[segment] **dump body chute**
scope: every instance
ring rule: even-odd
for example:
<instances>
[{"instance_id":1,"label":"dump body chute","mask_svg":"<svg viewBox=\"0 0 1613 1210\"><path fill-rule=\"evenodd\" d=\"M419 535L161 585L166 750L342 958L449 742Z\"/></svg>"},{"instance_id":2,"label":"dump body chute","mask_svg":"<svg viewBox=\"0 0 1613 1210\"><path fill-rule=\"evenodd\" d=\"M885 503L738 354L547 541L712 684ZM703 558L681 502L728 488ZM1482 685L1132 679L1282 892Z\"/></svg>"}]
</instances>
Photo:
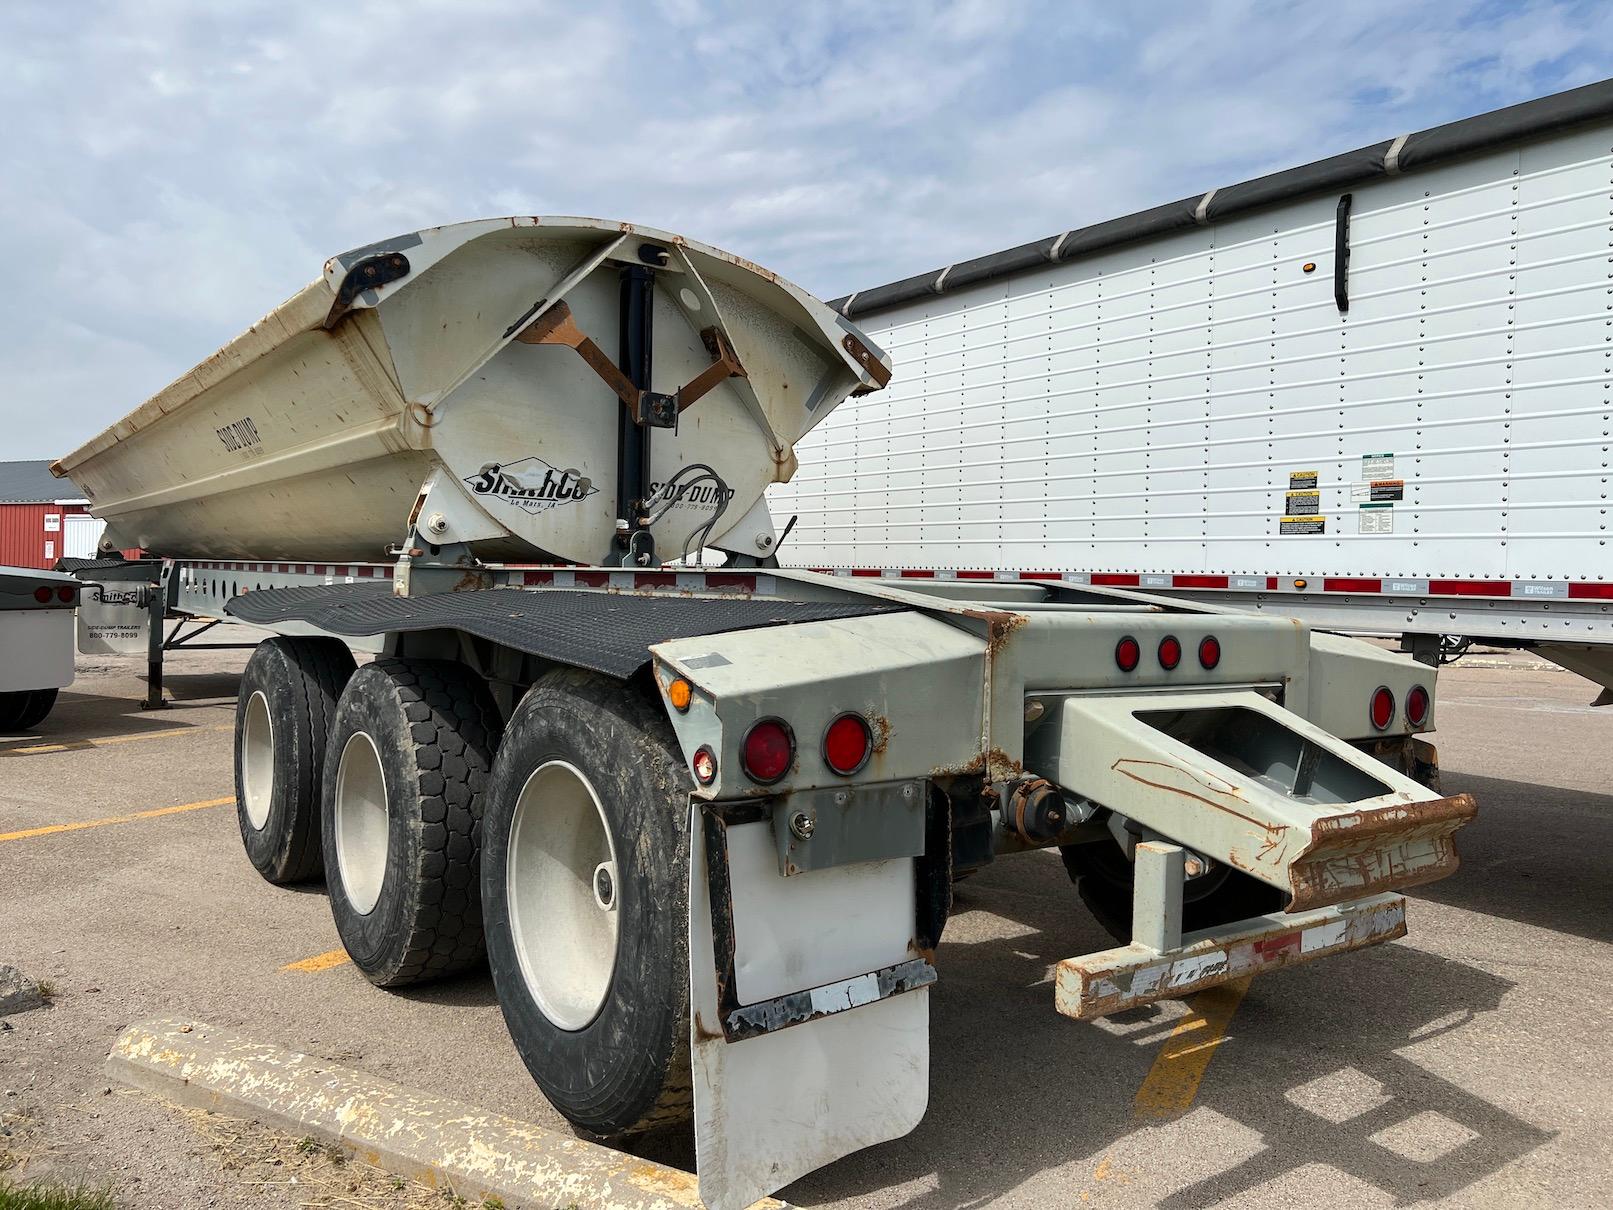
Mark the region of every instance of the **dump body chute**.
<instances>
[{"instance_id":1,"label":"dump body chute","mask_svg":"<svg viewBox=\"0 0 1613 1210\"><path fill-rule=\"evenodd\" d=\"M856 330L811 296L750 262L669 233L591 219L514 218L471 222L403 235L332 258L322 276L228 345L57 465L88 497L114 545L194 558L376 558L408 536L409 517L432 544L461 544L482 559L607 562L623 511L648 514L659 558L674 558L694 539L765 556L773 539L764 513L752 512L767 484L792 476L796 441L852 391L883 386L889 367ZM628 483L625 499L649 506L623 509L618 486L623 418L650 443L641 483ZM624 301L630 277L641 283L631 334Z\"/></svg>"}]
</instances>

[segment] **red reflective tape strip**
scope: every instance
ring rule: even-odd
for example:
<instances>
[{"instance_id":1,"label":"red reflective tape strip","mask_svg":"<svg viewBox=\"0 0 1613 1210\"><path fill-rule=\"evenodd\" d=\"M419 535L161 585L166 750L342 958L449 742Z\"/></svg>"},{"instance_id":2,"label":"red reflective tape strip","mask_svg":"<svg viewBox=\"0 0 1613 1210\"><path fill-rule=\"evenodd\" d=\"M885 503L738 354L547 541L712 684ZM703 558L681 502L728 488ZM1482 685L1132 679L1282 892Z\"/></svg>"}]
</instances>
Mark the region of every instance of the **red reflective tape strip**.
<instances>
[{"instance_id":1,"label":"red reflective tape strip","mask_svg":"<svg viewBox=\"0 0 1613 1210\"><path fill-rule=\"evenodd\" d=\"M1062 573L1046 571L1021 571L1018 577L1022 580L1062 580Z\"/></svg>"},{"instance_id":2,"label":"red reflective tape strip","mask_svg":"<svg viewBox=\"0 0 1613 1210\"><path fill-rule=\"evenodd\" d=\"M1229 578L1224 575L1177 574L1172 577L1172 586L1176 588L1215 588L1224 589L1229 586Z\"/></svg>"},{"instance_id":3,"label":"red reflective tape strip","mask_svg":"<svg viewBox=\"0 0 1613 1210\"><path fill-rule=\"evenodd\" d=\"M1489 596L1507 597L1511 595L1512 581L1429 580L1430 595Z\"/></svg>"},{"instance_id":4,"label":"red reflective tape strip","mask_svg":"<svg viewBox=\"0 0 1613 1210\"><path fill-rule=\"evenodd\" d=\"M579 570L575 573L575 583L580 586L598 588L605 588L610 586L610 572L585 571Z\"/></svg>"},{"instance_id":5,"label":"red reflective tape strip","mask_svg":"<svg viewBox=\"0 0 1613 1210\"><path fill-rule=\"evenodd\" d=\"M637 572L634 578L634 589L650 589L676 586L676 572Z\"/></svg>"},{"instance_id":6,"label":"red reflective tape strip","mask_svg":"<svg viewBox=\"0 0 1613 1210\"><path fill-rule=\"evenodd\" d=\"M857 577L879 577L884 573L879 569L855 568L850 571L851 575Z\"/></svg>"},{"instance_id":7,"label":"red reflective tape strip","mask_svg":"<svg viewBox=\"0 0 1613 1210\"><path fill-rule=\"evenodd\" d=\"M936 577L936 572L932 570L908 569L903 569L900 573L901 578L927 579Z\"/></svg>"},{"instance_id":8,"label":"red reflective tape strip","mask_svg":"<svg viewBox=\"0 0 1613 1210\"><path fill-rule=\"evenodd\" d=\"M995 572L984 570L960 570L956 573L958 579L979 580L991 580L995 578Z\"/></svg>"},{"instance_id":9,"label":"red reflective tape strip","mask_svg":"<svg viewBox=\"0 0 1613 1210\"><path fill-rule=\"evenodd\" d=\"M1254 953L1263 961L1271 961L1287 953L1300 950L1302 943L1302 932L1296 931L1291 933L1254 941L1253 946Z\"/></svg>"},{"instance_id":10,"label":"red reflective tape strip","mask_svg":"<svg viewBox=\"0 0 1613 1210\"><path fill-rule=\"evenodd\" d=\"M1274 591L1278 589L1278 577L1272 576L1266 577L1266 587L1268 591Z\"/></svg>"},{"instance_id":11,"label":"red reflective tape strip","mask_svg":"<svg viewBox=\"0 0 1613 1210\"><path fill-rule=\"evenodd\" d=\"M1599 583L1570 583L1568 587L1568 597L1576 599L1613 599L1613 584Z\"/></svg>"},{"instance_id":12,"label":"red reflective tape strip","mask_svg":"<svg viewBox=\"0 0 1613 1210\"><path fill-rule=\"evenodd\" d=\"M1140 576L1132 573L1092 573L1090 582L1095 585L1106 586L1138 586L1140 582Z\"/></svg>"},{"instance_id":13,"label":"red reflective tape strip","mask_svg":"<svg viewBox=\"0 0 1613 1210\"><path fill-rule=\"evenodd\" d=\"M1341 577L1325 577L1322 583L1322 591L1335 592L1376 593L1382 592L1382 583L1380 579Z\"/></svg>"},{"instance_id":14,"label":"red reflective tape strip","mask_svg":"<svg viewBox=\"0 0 1613 1210\"><path fill-rule=\"evenodd\" d=\"M754 592L757 588L756 577L747 575L707 573L705 577L706 586L714 588L731 588Z\"/></svg>"},{"instance_id":15,"label":"red reflective tape strip","mask_svg":"<svg viewBox=\"0 0 1613 1210\"><path fill-rule=\"evenodd\" d=\"M554 581L554 573L546 571L527 571L522 574L522 583L527 586L546 585L552 585Z\"/></svg>"}]
</instances>

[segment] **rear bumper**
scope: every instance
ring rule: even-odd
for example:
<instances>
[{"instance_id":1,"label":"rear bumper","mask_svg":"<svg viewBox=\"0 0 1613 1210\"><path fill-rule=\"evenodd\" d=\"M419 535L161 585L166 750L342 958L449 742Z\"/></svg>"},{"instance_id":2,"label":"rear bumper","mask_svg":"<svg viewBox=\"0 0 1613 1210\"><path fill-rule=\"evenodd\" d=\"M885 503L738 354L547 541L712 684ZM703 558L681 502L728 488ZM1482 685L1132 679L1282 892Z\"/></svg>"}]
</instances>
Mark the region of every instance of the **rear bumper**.
<instances>
[{"instance_id":1,"label":"rear bumper","mask_svg":"<svg viewBox=\"0 0 1613 1210\"><path fill-rule=\"evenodd\" d=\"M1163 998L1178 997L1244 977L1405 936L1405 899L1399 895L1382 894L1312 911L1264 916L1182 937L1181 946L1162 952L1138 943L1065 960L1057 968L1055 1002L1059 1013L1079 1019L1100 1017Z\"/></svg>"}]
</instances>

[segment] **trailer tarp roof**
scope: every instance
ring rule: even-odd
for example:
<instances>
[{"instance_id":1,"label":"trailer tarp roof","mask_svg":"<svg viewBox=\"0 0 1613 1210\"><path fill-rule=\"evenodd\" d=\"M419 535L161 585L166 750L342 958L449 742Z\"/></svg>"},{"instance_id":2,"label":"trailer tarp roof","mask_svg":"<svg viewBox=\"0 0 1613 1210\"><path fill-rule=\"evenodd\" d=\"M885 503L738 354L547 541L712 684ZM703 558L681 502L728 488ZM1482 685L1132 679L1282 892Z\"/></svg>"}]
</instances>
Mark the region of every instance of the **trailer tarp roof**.
<instances>
[{"instance_id":1,"label":"trailer tarp roof","mask_svg":"<svg viewBox=\"0 0 1613 1210\"><path fill-rule=\"evenodd\" d=\"M883 285L857 291L828 304L849 318L858 318L923 297L939 295L1048 264L1068 262L1102 250L1209 223L1289 199L1348 188L1381 177L1408 172L1613 115L1613 80L1606 80L1382 142L1118 218L1072 230Z\"/></svg>"}]
</instances>

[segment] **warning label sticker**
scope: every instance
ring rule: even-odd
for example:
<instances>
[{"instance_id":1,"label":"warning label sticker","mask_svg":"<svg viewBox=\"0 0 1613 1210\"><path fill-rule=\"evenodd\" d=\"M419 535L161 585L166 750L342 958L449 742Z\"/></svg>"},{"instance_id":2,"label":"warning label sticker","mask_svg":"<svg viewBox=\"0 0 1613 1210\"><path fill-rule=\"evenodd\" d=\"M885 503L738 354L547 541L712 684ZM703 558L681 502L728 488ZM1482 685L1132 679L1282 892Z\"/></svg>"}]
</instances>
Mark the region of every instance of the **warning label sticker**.
<instances>
[{"instance_id":1,"label":"warning label sticker","mask_svg":"<svg viewBox=\"0 0 1613 1210\"><path fill-rule=\"evenodd\" d=\"M1394 454L1389 453L1363 455L1361 459L1361 479L1367 481L1393 478L1395 474L1394 465Z\"/></svg>"},{"instance_id":2,"label":"warning label sticker","mask_svg":"<svg viewBox=\"0 0 1613 1210\"><path fill-rule=\"evenodd\" d=\"M1325 517L1320 515L1304 516L1289 516L1280 517L1279 533L1283 535L1296 534L1321 534L1325 532Z\"/></svg>"},{"instance_id":3,"label":"warning label sticker","mask_svg":"<svg viewBox=\"0 0 1613 1210\"><path fill-rule=\"evenodd\" d=\"M1315 514L1320 508L1320 498L1319 491L1312 489L1296 491L1291 490L1286 493L1286 515L1306 515Z\"/></svg>"},{"instance_id":4,"label":"warning label sticker","mask_svg":"<svg viewBox=\"0 0 1613 1210\"><path fill-rule=\"evenodd\" d=\"M1319 486L1319 480L1318 471L1314 469L1305 469L1301 470L1290 470L1289 475L1289 492L1309 489L1314 490Z\"/></svg>"},{"instance_id":5,"label":"warning label sticker","mask_svg":"<svg viewBox=\"0 0 1613 1210\"><path fill-rule=\"evenodd\" d=\"M1396 479L1386 479L1355 483L1351 484L1351 499L1353 503L1402 501L1404 497L1404 480Z\"/></svg>"},{"instance_id":6,"label":"warning label sticker","mask_svg":"<svg viewBox=\"0 0 1613 1210\"><path fill-rule=\"evenodd\" d=\"M1394 532L1394 512L1393 505L1388 503L1361 504L1358 510L1358 533L1363 534L1385 534Z\"/></svg>"}]
</instances>

